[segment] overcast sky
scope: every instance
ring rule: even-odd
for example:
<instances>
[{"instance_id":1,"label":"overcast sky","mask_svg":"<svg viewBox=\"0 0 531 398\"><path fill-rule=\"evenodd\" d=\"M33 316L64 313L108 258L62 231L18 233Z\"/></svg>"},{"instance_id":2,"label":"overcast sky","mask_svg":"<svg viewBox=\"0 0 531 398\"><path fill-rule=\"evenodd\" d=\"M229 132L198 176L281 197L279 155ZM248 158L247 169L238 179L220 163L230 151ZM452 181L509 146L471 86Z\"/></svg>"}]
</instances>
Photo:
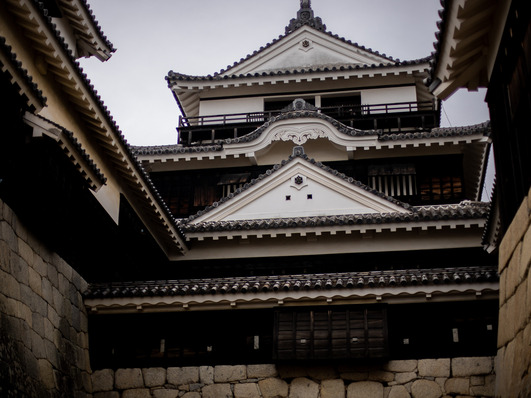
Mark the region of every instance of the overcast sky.
<instances>
[{"instance_id":1,"label":"overcast sky","mask_svg":"<svg viewBox=\"0 0 531 398\"><path fill-rule=\"evenodd\" d=\"M165 80L169 70L192 75L209 75L225 68L282 35L291 18L295 18L300 5L298 0L88 0L102 29L117 50L109 60L103 63L95 59L81 59L81 65L110 111L129 143L133 145L152 145L175 144L177 140L176 129L178 124L179 110ZM312 7L316 16L321 17L328 31L364 46L402 60L423 58L433 52L440 0L312 0ZM485 90L474 93L460 91L443 104L442 126L455 126L479 123L488 119L488 112L484 102Z\"/></svg>"}]
</instances>

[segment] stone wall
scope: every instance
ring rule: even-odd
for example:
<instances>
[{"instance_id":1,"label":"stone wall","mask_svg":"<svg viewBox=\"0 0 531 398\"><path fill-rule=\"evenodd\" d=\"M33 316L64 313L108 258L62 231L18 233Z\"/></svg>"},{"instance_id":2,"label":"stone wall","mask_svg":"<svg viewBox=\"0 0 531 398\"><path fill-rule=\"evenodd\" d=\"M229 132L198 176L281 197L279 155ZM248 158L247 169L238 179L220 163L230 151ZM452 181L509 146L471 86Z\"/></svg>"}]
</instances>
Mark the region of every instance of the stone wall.
<instances>
[{"instance_id":1,"label":"stone wall","mask_svg":"<svg viewBox=\"0 0 531 398\"><path fill-rule=\"evenodd\" d=\"M504 237L500 246L499 255L500 290L500 303L497 362L496 366L498 377L496 388L496 397L531 397L531 276L529 272L531 265L531 189L528 195L523 201Z\"/></svg>"},{"instance_id":2,"label":"stone wall","mask_svg":"<svg viewBox=\"0 0 531 398\"><path fill-rule=\"evenodd\" d=\"M473 358L454 358L390 361L381 366L297 367L292 366L256 365L183 367L104 370L96 370L92 376L94 398L291 398L398 398L485 397L493 397L495 385L494 357L475 357Z\"/></svg>"},{"instance_id":3,"label":"stone wall","mask_svg":"<svg viewBox=\"0 0 531 398\"><path fill-rule=\"evenodd\" d=\"M86 288L86 282L65 262L31 234L7 205L0 200L0 397L13 397L43 398L52 397L91 397L84 391L91 391L91 382L88 354L87 316L83 305L81 291Z\"/></svg>"}]
</instances>

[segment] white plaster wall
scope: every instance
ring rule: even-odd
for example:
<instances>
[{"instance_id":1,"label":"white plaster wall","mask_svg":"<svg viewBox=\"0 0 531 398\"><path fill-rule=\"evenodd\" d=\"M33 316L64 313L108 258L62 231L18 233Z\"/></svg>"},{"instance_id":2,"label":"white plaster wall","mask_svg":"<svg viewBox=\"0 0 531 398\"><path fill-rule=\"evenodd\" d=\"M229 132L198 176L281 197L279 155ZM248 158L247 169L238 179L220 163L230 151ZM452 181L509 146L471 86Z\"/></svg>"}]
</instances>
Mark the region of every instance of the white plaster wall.
<instances>
[{"instance_id":1,"label":"white plaster wall","mask_svg":"<svg viewBox=\"0 0 531 398\"><path fill-rule=\"evenodd\" d=\"M367 207L356 201L326 187L306 177L301 189L294 188L295 184L290 180L283 183L275 189L265 193L242 208L226 217L224 220L239 220L269 218L278 218L335 215L350 214L360 214L375 213L376 211ZM307 198L309 194L313 197L311 199ZM285 199L289 194L290 200Z\"/></svg>"},{"instance_id":2,"label":"white plaster wall","mask_svg":"<svg viewBox=\"0 0 531 398\"><path fill-rule=\"evenodd\" d=\"M416 88L413 86L409 86L405 87L400 87L376 89L364 90L361 93L361 101L363 105L396 103L399 102L413 102L417 101L416 92ZM396 110L396 112L401 112L401 110Z\"/></svg>"},{"instance_id":3,"label":"white plaster wall","mask_svg":"<svg viewBox=\"0 0 531 398\"><path fill-rule=\"evenodd\" d=\"M264 108L263 106L264 100L262 97L253 97L249 98L244 98L230 99L216 100L200 101L200 116L217 115L241 113L262 112ZM243 123L246 120L242 120Z\"/></svg>"}]
</instances>

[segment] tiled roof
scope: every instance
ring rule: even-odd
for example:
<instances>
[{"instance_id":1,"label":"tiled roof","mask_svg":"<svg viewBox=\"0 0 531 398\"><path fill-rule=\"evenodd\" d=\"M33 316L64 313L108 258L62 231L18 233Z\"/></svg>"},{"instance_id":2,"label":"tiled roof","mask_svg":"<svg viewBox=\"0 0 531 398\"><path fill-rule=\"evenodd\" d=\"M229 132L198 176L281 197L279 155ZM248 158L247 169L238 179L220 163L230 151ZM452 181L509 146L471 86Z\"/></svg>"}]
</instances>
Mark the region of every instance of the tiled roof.
<instances>
[{"instance_id":1,"label":"tiled roof","mask_svg":"<svg viewBox=\"0 0 531 398\"><path fill-rule=\"evenodd\" d=\"M0 36L0 50L6 58L18 72L28 86L31 90L33 95L37 98L41 106L45 106L47 100L46 98L28 73L26 69L22 68L22 63L17 59L16 55L12 51L12 47L6 44L5 38Z\"/></svg>"},{"instance_id":2,"label":"tiled roof","mask_svg":"<svg viewBox=\"0 0 531 398\"><path fill-rule=\"evenodd\" d=\"M240 137L216 141L216 144L201 146L196 146L188 147L177 144L173 145L155 146L133 146L132 151L137 155L143 156L158 155L167 155L185 153L194 153L219 151L223 150L223 145L226 145L251 142L256 139L269 127L276 122L282 120L301 118L315 118L325 120L331 123L339 132L351 137L372 136L377 136L378 141L388 141L403 140L424 139L444 137L457 137L477 134L490 135L490 122L486 122L474 125L458 127L434 128L425 131L407 132L387 134L383 134L381 130L362 130L353 128L345 125L323 113L308 110L283 113L270 119L255 130L250 133Z\"/></svg>"},{"instance_id":3,"label":"tiled roof","mask_svg":"<svg viewBox=\"0 0 531 398\"><path fill-rule=\"evenodd\" d=\"M428 131L420 132L410 132L391 134L379 134L378 140L383 141L395 140L414 139L449 137L456 137L480 134L486 136L490 136L491 130L490 121L485 122L474 125L454 127L438 128L434 128Z\"/></svg>"},{"instance_id":4,"label":"tiled roof","mask_svg":"<svg viewBox=\"0 0 531 398\"><path fill-rule=\"evenodd\" d=\"M466 283L497 282L499 277L495 266L443 268L429 269L415 269L314 274L213 278L152 281L101 283L90 284L84 295L89 299L103 298L183 296L246 294L274 292L280 291L329 290L334 289L347 290L353 290L376 287L385 287L389 288L422 285L434 285L443 284L454 285Z\"/></svg>"},{"instance_id":5,"label":"tiled roof","mask_svg":"<svg viewBox=\"0 0 531 398\"><path fill-rule=\"evenodd\" d=\"M312 72L323 72L338 70L348 70L364 68L372 68L384 66L392 66L416 64L420 63L427 62L427 59L412 61L402 61L378 52L364 46L352 42L329 31L326 31L326 25L324 25L319 17L314 17L309 1L308 4L302 4L296 19L292 19L289 24L285 29L285 34L273 40L252 53L228 66L212 76L206 76L202 77L196 76L189 76L169 71L167 78L168 82L174 79L179 80L209 80L229 78L228 74L224 76L218 76L225 74L235 67L264 51L294 32L303 26L309 26L347 44L372 54L386 59L391 62L385 64L360 66L346 65L337 67L335 66L330 69L326 68L322 69L319 68L315 70L311 68L287 71L282 71L250 75L230 75L230 78L267 76L268 75L307 73ZM301 11L307 11L311 14L310 18L305 19L300 17Z\"/></svg>"},{"instance_id":6,"label":"tiled roof","mask_svg":"<svg viewBox=\"0 0 531 398\"><path fill-rule=\"evenodd\" d=\"M92 24L100 39L109 47L111 52L115 52L116 50L105 34L103 32L98 22L95 18L94 14L87 1L88 0L80 0L80 3L84 6Z\"/></svg>"},{"instance_id":7,"label":"tiled roof","mask_svg":"<svg viewBox=\"0 0 531 398\"><path fill-rule=\"evenodd\" d=\"M254 179L247 183L241 188L236 189L234 193L232 193L200 211L195 215L190 216L188 219L183 220L183 229L196 231L193 227L189 229L187 223L216 208L221 204L229 200L247 190L259 182L267 178L280 169L292 161L296 158L301 158L312 164L333 175L340 178L349 183L359 187L392 203L409 210L411 206L370 187L351 177L350 177L315 160L310 158L306 155L302 146L297 146L293 148L293 153L288 158ZM297 218L295 219L276 219L278 226L273 228L282 228L287 227L295 221L292 220L304 220ZM253 220L249 222L254 225L258 223L263 226L258 229L268 228L272 220L268 219L266 220ZM320 222L314 225L331 225ZM223 225L232 222L219 222ZM318 217L319 220L329 217ZM289 220L287 225L284 220ZM238 221L233 225L239 225ZM254 228L243 228L246 229L256 229ZM233 230L238 228L229 228ZM330 216L334 218L337 216ZM212 225L210 222L208 225Z\"/></svg>"},{"instance_id":8,"label":"tiled roof","mask_svg":"<svg viewBox=\"0 0 531 398\"><path fill-rule=\"evenodd\" d=\"M73 133L62 126L44 117L39 115L35 115L36 117L45 121L53 125L66 135L66 136L77 152L84 160L89 166L94 173L99 179L103 185L107 180L106 178L90 157L88 153L83 148L80 142L75 138Z\"/></svg>"},{"instance_id":9,"label":"tiled roof","mask_svg":"<svg viewBox=\"0 0 531 398\"><path fill-rule=\"evenodd\" d=\"M218 81L230 79L238 79L258 77L293 75L308 74L326 72L346 71L383 68L404 66L413 65L419 65L430 61L431 56L415 60L403 61L396 60L385 63L373 64L369 65L349 64L312 67L308 67L256 73L238 74L222 74L227 71L222 70L218 73L214 73L214 75L200 76L195 76L178 73L171 70L167 74L166 79L170 88L172 83L180 81ZM235 63L231 68L236 66L243 61L242 59L239 63Z\"/></svg>"},{"instance_id":10,"label":"tiled roof","mask_svg":"<svg viewBox=\"0 0 531 398\"><path fill-rule=\"evenodd\" d=\"M67 45L64 38L57 29L51 17L47 15L47 11L38 0L33 0L36 6L41 12L44 22L64 51L65 57L73 68L76 73L80 78L84 86L94 101L112 130L117 140L123 147L133 166L140 177L144 181L151 191L155 200L165 214L168 220L174 220L167 205L162 199L160 195L148 174L141 165L128 143L107 107L84 72L78 61L75 60L74 55ZM181 239L183 237L178 225L174 225Z\"/></svg>"},{"instance_id":11,"label":"tiled roof","mask_svg":"<svg viewBox=\"0 0 531 398\"><path fill-rule=\"evenodd\" d=\"M425 81L425 85L429 87L432 84L436 66L439 61L440 53L442 44L440 40L444 35L447 28L447 13L448 15L446 4L449 0L440 0L440 3L443 8L438 11L438 14L441 19L436 22L438 30L435 34L436 41L432 43L435 50L432 54L432 58L430 61L430 75Z\"/></svg>"},{"instance_id":12,"label":"tiled roof","mask_svg":"<svg viewBox=\"0 0 531 398\"><path fill-rule=\"evenodd\" d=\"M387 213L357 214L288 218L284 218L207 222L192 224L187 224L183 222L182 227L185 233L194 232L237 231L272 229L310 227L318 227L344 225L369 225L393 223L406 223L427 221L450 220L481 219L487 217L489 210L489 203L466 201L459 204L451 205L440 205L409 207L410 212L406 213L398 212ZM186 222L207 212L205 210L194 217L190 217Z\"/></svg>"},{"instance_id":13,"label":"tiled roof","mask_svg":"<svg viewBox=\"0 0 531 398\"><path fill-rule=\"evenodd\" d=\"M131 148L134 154L138 155L165 155L169 154L190 153L210 152L214 152L223 150L223 146L218 144L213 145L197 146L188 147L180 145L169 145L147 146L132 146Z\"/></svg>"}]
</instances>

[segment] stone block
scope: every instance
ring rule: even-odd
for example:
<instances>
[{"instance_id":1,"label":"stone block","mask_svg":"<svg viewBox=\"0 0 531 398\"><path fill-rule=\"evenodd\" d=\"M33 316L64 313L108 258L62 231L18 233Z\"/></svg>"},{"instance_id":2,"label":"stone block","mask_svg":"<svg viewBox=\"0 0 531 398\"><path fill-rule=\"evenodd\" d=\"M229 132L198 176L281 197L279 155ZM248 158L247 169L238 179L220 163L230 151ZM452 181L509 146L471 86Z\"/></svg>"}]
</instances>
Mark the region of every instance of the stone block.
<instances>
[{"instance_id":1,"label":"stone block","mask_svg":"<svg viewBox=\"0 0 531 398\"><path fill-rule=\"evenodd\" d=\"M522 280L527 274L528 276L529 269L531 266L531 225L526 232L522 242L521 262L520 271L520 276Z\"/></svg>"},{"instance_id":2,"label":"stone block","mask_svg":"<svg viewBox=\"0 0 531 398\"><path fill-rule=\"evenodd\" d=\"M39 273L32 268L29 268L28 271L29 281L29 285L32 290L38 295L42 295L42 289L41 287L42 279Z\"/></svg>"},{"instance_id":3,"label":"stone block","mask_svg":"<svg viewBox=\"0 0 531 398\"><path fill-rule=\"evenodd\" d=\"M214 368L211 366L200 366L199 369L200 382L204 384L213 384L214 382Z\"/></svg>"},{"instance_id":4,"label":"stone block","mask_svg":"<svg viewBox=\"0 0 531 398\"><path fill-rule=\"evenodd\" d=\"M29 286L29 270L28 272L29 267L26 261L12 251L10 260L11 266L11 275L20 283Z\"/></svg>"},{"instance_id":5,"label":"stone block","mask_svg":"<svg viewBox=\"0 0 531 398\"><path fill-rule=\"evenodd\" d=\"M39 379L47 389L51 389L55 388L55 379L53 371L53 366L48 360L44 359L39 359L38 361Z\"/></svg>"},{"instance_id":6,"label":"stone block","mask_svg":"<svg viewBox=\"0 0 531 398\"><path fill-rule=\"evenodd\" d=\"M345 386L343 380L339 379L334 379L332 380L323 380L321 383L320 398L345 398L346 392Z\"/></svg>"},{"instance_id":7,"label":"stone block","mask_svg":"<svg viewBox=\"0 0 531 398\"><path fill-rule=\"evenodd\" d=\"M507 275L505 287L506 289L505 295L507 299L511 297L515 292L520 282L520 269L521 249L522 243L520 242L515 249L507 267L505 271Z\"/></svg>"},{"instance_id":8,"label":"stone block","mask_svg":"<svg viewBox=\"0 0 531 398\"><path fill-rule=\"evenodd\" d=\"M395 377L394 373L380 370L375 370L377 371L373 371L369 372L369 380L374 381L385 382L387 383L392 381L396 378Z\"/></svg>"},{"instance_id":9,"label":"stone block","mask_svg":"<svg viewBox=\"0 0 531 398\"><path fill-rule=\"evenodd\" d=\"M483 385L475 385L470 387L470 394L474 396L489 397L495 397L495 393L496 375L489 375L485 377L485 381Z\"/></svg>"},{"instance_id":10,"label":"stone block","mask_svg":"<svg viewBox=\"0 0 531 398\"><path fill-rule=\"evenodd\" d=\"M319 394L319 384L307 378L295 378L291 383L289 389L289 398L317 398Z\"/></svg>"},{"instance_id":11,"label":"stone block","mask_svg":"<svg viewBox=\"0 0 531 398\"><path fill-rule=\"evenodd\" d=\"M461 357L457 358L452 358L452 375L455 377L468 377L476 375L481 375L490 374L493 369L493 361L492 357Z\"/></svg>"},{"instance_id":12,"label":"stone block","mask_svg":"<svg viewBox=\"0 0 531 398\"><path fill-rule=\"evenodd\" d=\"M169 384L178 385L182 385L196 383L199 381L199 367L171 367L167 369L167 380Z\"/></svg>"},{"instance_id":13,"label":"stone block","mask_svg":"<svg viewBox=\"0 0 531 398\"><path fill-rule=\"evenodd\" d=\"M467 378L450 378L445 381L444 388L446 394L453 394L468 395L470 386L470 380Z\"/></svg>"},{"instance_id":14,"label":"stone block","mask_svg":"<svg viewBox=\"0 0 531 398\"><path fill-rule=\"evenodd\" d=\"M243 380L247 378L246 373L246 365L237 365L233 366L225 365L215 366L214 373L214 381L217 383L223 383L227 382Z\"/></svg>"},{"instance_id":15,"label":"stone block","mask_svg":"<svg viewBox=\"0 0 531 398\"><path fill-rule=\"evenodd\" d=\"M113 391L107 391L105 392L98 392L93 395L94 397L95 398L120 398L120 396L119 392Z\"/></svg>"},{"instance_id":16,"label":"stone block","mask_svg":"<svg viewBox=\"0 0 531 398\"><path fill-rule=\"evenodd\" d=\"M33 266L34 253L32 249L24 240L19 237L18 240L18 252L19 254L30 267Z\"/></svg>"},{"instance_id":17,"label":"stone block","mask_svg":"<svg viewBox=\"0 0 531 398\"><path fill-rule=\"evenodd\" d=\"M227 383L222 383L218 384L213 384L203 387L202 392L202 398L233 398L233 394L232 392L231 385Z\"/></svg>"},{"instance_id":18,"label":"stone block","mask_svg":"<svg viewBox=\"0 0 531 398\"><path fill-rule=\"evenodd\" d=\"M234 398L261 398L257 383L244 383L242 384L235 384L234 387Z\"/></svg>"},{"instance_id":19,"label":"stone block","mask_svg":"<svg viewBox=\"0 0 531 398\"><path fill-rule=\"evenodd\" d=\"M179 390L173 389L159 388L161 389L156 389L152 390L152 392L153 398L177 398L179 395ZM199 398L201 398L199 393Z\"/></svg>"},{"instance_id":20,"label":"stone block","mask_svg":"<svg viewBox=\"0 0 531 398\"><path fill-rule=\"evenodd\" d=\"M369 377L369 372L348 372L344 373L341 373L340 376L343 379L347 381L367 381Z\"/></svg>"},{"instance_id":21,"label":"stone block","mask_svg":"<svg viewBox=\"0 0 531 398\"><path fill-rule=\"evenodd\" d=\"M11 254L11 250L8 244L3 240L2 239L1 241L2 237L0 234L0 270L6 272L6 273L10 273L11 266L10 262Z\"/></svg>"},{"instance_id":22,"label":"stone block","mask_svg":"<svg viewBox=\"0 0 531 398\"><path fill-rule=\"evenodd\" d=\"M58 286L58 275L57 270L54 264L52 263L47 263L47 277L50 282L53 286Z\"/></svg>"},{"instance_id":23,"label":"stone block","mask_svg":"<svg viewBox=\"0 0 531 398\"><path fill-rule=\"evenodd\" d=\"M347 392L347 398L383 398L384 389L382 384L377 382L369 381L362 381L360 382L355 382L348 385Z\"/></svg>"},{"instance_id":24,"label":"stone block","mask_svg":"<svg viewBox=\"0 0 531 398\"><path fill-rule=\"evenodd\" d=\"M306 367L298 366L280 365L276 367L279 374L279 376L283 379L291 379L299 377L307 377L308 373Z\"/></svg>"},{"instance_id":25,"label":"stone block","mask_svg":"<svg viewBox=\"0 0 531 398\"><path fill-rule=\"evenodd\" d=\"M387 362L383 367L384 370L392 372L414 372L417 368L417 360L394 360Z\"/></svg>"},{"instance_id":26,"label":"stone block","mask_svg":"<svg viewBox=\"0 0 531 398\"><path fill-rule=\"evenodd\" d=\"M181 397L184 398L202 398L200 393L198 392L187 392Z\"/></svg>"},{"instance_id":27,"label":"stone block","mask_svg":"<svg viewBox=\"0 0 531 398\"><path fill-rule=\"evenodd\" d=\"M18 251L18 238L15 233L10 224L9 224L5 221L0 221L0 238L6 243L10 250L11 251Z\"/></svg>"},{"instance_id":28,"label":"stone block","mask_svg":"<svg viewBox=\"0 0 531 398\"><path fill-rule=\"evenodd\" d=\"M41 336L34 331L32 329L31 334L31 348L34 355L37 359L46 359L46 350L45 346L44 341Z\"/></svg>"},{"instance_id":29,"label":"stone block","mask_svg":"<svg viewBox=\"0 0 531 398\"><path fill-rule=\"evenodd\" d=\"M526 325L527 321L527 315L529 310L524 303L526 303L528 298L527 297L529 293L527 287L527 283L521 283L518 287L515 293L515 304L517 304L514 309L515 313L515 317L513 321L515 325L514 328L516 332L524 329Z\"/></svg>"},{"instance_id":30,"label":"stone block","mask_svg":"<svg viewBox=\"0 0 531 398\"><path fill-rule=\"evenodd\" d=\"M287 383L283 380L276 378L267 378L269 379L260 380L258 383L259 388L263 398L284 398L288 397L288 392L289 388Z\"/></svg>"},{"instance_id":31,"label":"stone block","mask_svg":"<svg viewBox=\"0 0 531 398\"><path fill-rule=\"evenodd\" d=\"M276 366L272 364L260 364L256 365L247 365L247 378L266 378L273 377L277 376Z\"/></svg>"},{"instance_id":32,"label":"stone block","mask_svg":"<svg viewBox=\"0 0 531 398\"><path fill-rule=\"evenodd\" d=\"M145 387L154 387L163 386L166 382L166 369L162 368L143 368L142 371L144 382Z\"/></svg>"},{"instance_id":33,"label":"stone block","mask_svg":"<svg viewBox=\"0 0 531 398\"><path fill-rule=\"evenodd\" d=\"M115 373L115 387L121 390L132 389L136 389L144 387L144 384L141 369L137 368L127 368L125 369L117 369Z\"/></svg>"},{"instance_id":34,"label":"stone block","mask_svg":"<svg viewBox=\"0 0 531 398\"><path fill-rule=\"evenodd\" d=\"M321 380L334 379L338 377L338 374L334 367L326 366L317 366L313 367L308 367L307 370L307 374L309 378L316 380Z\"/></svg>"},{"instance_id":35,"label":"stone block","mask_svg":"<svg viewBox=\"0 0 531 398\"><path fill-rule=\"evenodd\" d=\"M499 261L500 267L506 266L514 250L524 235L528 228L529 224L529 210L528 201L524 200L521 204L503 238L499 248Z\"/></svg>"},{"instance_id":36,"label":"stone block","mask_svg":"<svg viewBox=\"0 0 531 398\"><path fill-rule=\"evenodd\" d=\"M122 398L151 398L151 394L149 389L146 389L141 388L137 389L130 389L122 392Z\"/></svg>"},{"instance_id":37,"label":"stone block","mask_svg":"<svg viewBox=\"0 0 531 398\"><path fill-rule=\"evenodd\" d=\"M470 385L473 386L480 386L485 384L485 377L483 376L472 376L470 379Z\"/></svg>"},{"instance_id":38,"label":"stone block","mask_svg":"<svg viewBox=\"0 0 531 398\"><path fill-rule=\"evenodd\" d=\"M389 393L388 398L411 398L411 397L409 393L405 387L401 385L394 385L396 386L392 386Z\"/></svg>"},{"instance_id":39,"label":"stone block","mask_svg":"<svg viewBox=\"0 0 531 398\"><path fill-rule=\"evenodd\" d=\"M412 384L411 388L412 398L439 398L443 395L440 387L435 381L427 380L417 380Z\"/></svg>"},{"instance_id":40,"label":"stone block","mask_svg":"<svg viewBox=\"0 0 531 398\"><path fill-rule=\"evenodd\" d=\"M416 379L418 377L417 376L416 372L405 372L401 373L396 373L395 376L395 382L399 384L405 384Z\"/></svg>"},{"instance_id":41,"label":"stone block","mask_svg":"<svg viewBox=\"0 0 531 398\"><path fill-rule=\"evenodd\" d=\"M424 377L450 377L450 358L441 358L439 359L422 359L418 361L418 370L419 376Z\"/></svg>"}]
</instances>

